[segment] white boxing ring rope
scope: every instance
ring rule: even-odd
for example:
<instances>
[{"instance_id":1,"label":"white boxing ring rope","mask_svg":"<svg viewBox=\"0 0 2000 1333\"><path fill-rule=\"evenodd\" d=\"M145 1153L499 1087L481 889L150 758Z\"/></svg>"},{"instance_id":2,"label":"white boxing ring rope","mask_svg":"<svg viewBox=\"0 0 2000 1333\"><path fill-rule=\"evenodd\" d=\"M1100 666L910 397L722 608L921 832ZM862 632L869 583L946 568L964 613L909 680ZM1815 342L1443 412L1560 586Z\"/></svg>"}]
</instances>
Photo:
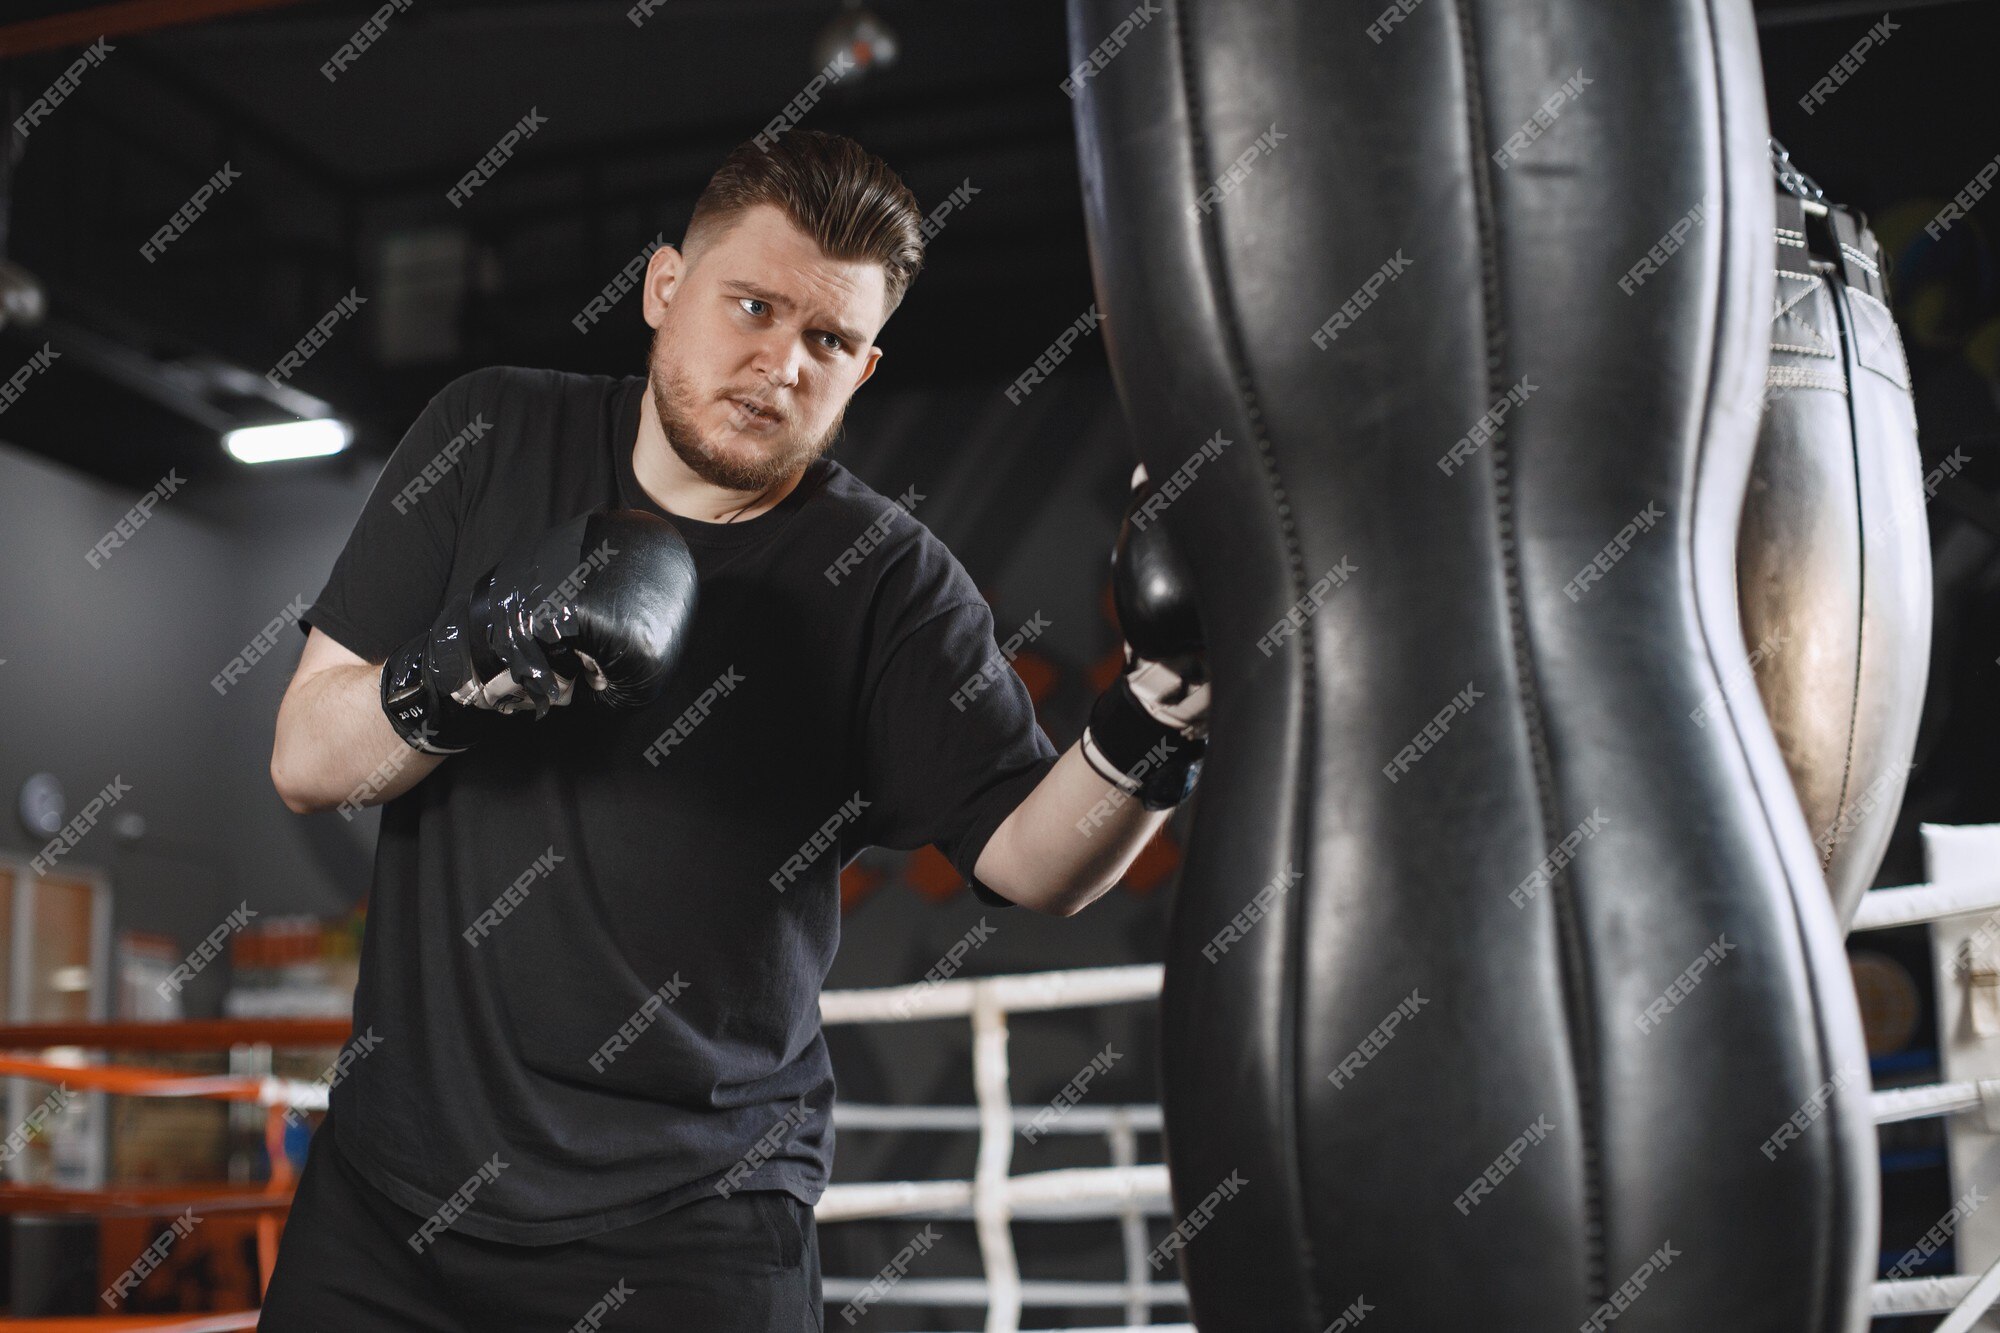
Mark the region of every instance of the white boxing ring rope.
<instances>
[{"instance_id":1,"label":"white boxing ring rope","mask_svg":"<svg viewBox=\"0 0 2000 1333\"><path fill-rule=\"evenodd\" d=\"M1106 1135L1112 1165L1017 1174L1010 1171L1014 1133L1034 1123L1042 1108L1013 1106L1009 1086L1007 1014L1154 1000L1162 990L1163 966L1143 965L1059 971L821 993L821 1016L825 1024L967 1018L973 1023L974 1106L906 1106L836 1103L833 1117L839 1130L977 1132L980 1137L974 1179L830 1185L815 1209L819 1222L899 1217L974 1221L986 1278L904 1278L871 1295L871 1304L987 1307L986 1333L1018 1333L1024 1306L1123 1307L1125 1323L1069 1332L1196 1333L1191 1324L1152 1325L1152 1307L1188 1305L1180 1282L1150 1280L1146 1218L1173 1214L1167 1166L1136 1162L1136 1136L1163 1127L1159 1105L1069 1106L1039 1132ZM1012 1242L1011 1223L1016 1217L1039 1220L1120 1219L1125 1273L1121 1282L1022 1280ZM1966 1333L2000 1298L2000 1261L1981 1274L1874 1282L1871 1306L1875 1317L1950 1313L1933 1333ZM1919 924L1950 916L1994 911L1993 931L2000 935L2000 880L1980 884L1882 889L1865 894L1852 927L1856 932ZM1978 1110L2000 1113L2000 1078L1873 1091L1872 1118L1879 1124ZM324 1110L325 1084L267 1077L259 1081L259 1104ZM826 1303L852 1300L875 1284L866 1278L823 1278Z\"/></svg>"},{"instance_id":2,"label":"white boxing ring rope","mask_svg":"<svg viewBox=\"0 0 2000 1333\"><path fill-rule=\"evenodd\" d=\"M1856 931L1885 929L1912 924L1922 924L1953 915L1966 915L2000 908L2000 879L1972 884L1924 885L1873 890L1863 895L1851 929Z\"/></svg>"},{"instance_id":3,"label":"white boxing ring rope","mask_svg":"<svg viewBox=\"0 0 2000 1333\"><path fill-rule=\"evenodd\" d=\"M1948 1312L1949 1316L1932 1333L1967 1333L2000 1298L2000 1264L1999 1260L1979 1276L1935 1277L1877 1281L1872 1288L1872 1314L1877 1317ZM1927 923L1946 917L2000 911L2000 879L1965 884L1925 885L1873 890L1863 896L1852 926L1853 931L1876 930ZM2000 1078L1948 1083L1876 1091L1870 1095L1874 1121L1883 1124L2000 1106Z\"/></svg>"},{"instance_id":4,"label":"white boxing ring rope","mask_svg":"<svg viewBox=\"0 0 2000 1333\"><path fill-rule=\"evenodd\" d=\"M1009 1089L1007 1014L1151 1000L1158 996L1164 976L1160 965L1070 970L822 993L822 1020L829 1024L965 1017L972 1022L975 1106L835 1105L835 1124L842 1130L977 1132L981 1139L972 1180L877 1182L829 1186L815 1213L821 1223L898 1216L974 1221L986 1278L903 1278L872 1297L879 1304L987 1307L986 1333L1018 1333L1024 1306L1124 1306L1126 1323L1088 1332L1142 1328L1157 1333L1195 1333L1191 1324L1151 1325L1151 1307L1187 1305L1182 1284L1148 1280L1145 1218L1172 1214L1167 1166L1136 1163L1136 1133L1161 1129L1159 1106L1071 1107L1044 1130L1053 1133L1102 1133L1109 1141L1113 1165L1013 1175L1010 1171L1014 1133L1032 1123L1039 1109L1013 1106ZM1020 1276L1010 1230L1013 1218L1083 1219L1121 1217L1126 1274L1122 1282L1032 1281ZM1879 1316L1952 1312L1935 1333L1965 1333L2000 1297L2000 1262L1981 1275L1878 1281L1872 1287L1872 1314ZM2000 881L1984 884L1881 889L1865 894L1852 929L1875 930L2000 909ZM1879 1124L2000 1107L2000 1079L1878 1090L1870 1095L1873 1118ZM852 1300L872 1285L867 1278L826 1278L826 1303Z\"/></svg>"},{"instance_id":5,"label":"white boxing ring rope","mask_svg":"<svg viewBox=\"0 0 2000 1333\"><path fill-rule=\"evenodd\" d=\"M974 1221L986 1278L904 1278L871 1299L880 1304L988 1307L987 1333L1018 1333L1023 1306L1123 1306L1126 1322L1117 1328L1193 1333L1192 1325L1151 1325L1153 1306L1187 1306L1187 1294L1179 1281L1152 1281L1146 1269L1147 1218L1172 1215L1167 1167L1136 1162L1136 1136L1163 1126L1159 1106L1069 1107L1041 1132L1106 1135L1112 1166L1011 1174L1013 1134L1033 1123L1041 1108L1011 1105L1006 1015L1157 999L1164 977L1160 964L1023 974L872 989L822 992L823 1024L968 1018L972 1022L975 1106L891 1106L835 1103L836 1129L870 1131L978 1132L980 1139L974 1179L830 1185L815 1210L821 1223L892 1217ZM1023 1281L1010 1235L1016 1217L1034 1220L1121 1219L1125 1266L1123 1282ZM2000 1297L2000 1262L1981 1275L1877 1281L1872 1290L1873 1314L1881 1316L1953 1312L1935 1333L1965 1333ZM1880 889L1865 894L1852 927L1858 932L1918 924L1949 916L2000 911L2000 881L1981 884ZM1870 1095L1873 1120L1881 1124L1980 1110L2000 1111L2000 1078L1875 1091ZM322 1083L265 1078L257 1101L262 1105L324 1110L329 1090ZM849 1301L871 1287L868 1279L835 1277L822 1282L826 1302Z\"/></svg>"},{"instance_id":6,"label":"white boxing ring rope","mask_svg":"<svg viewBox=\"0 0 2000 1333\"><path fill-rule=\"evenodd\" d=\"M1061 971L821 993L823 1024L970 1018L975 1105L912 1107L835 1104L835 1129L976 1131L980 1137L973 1180L875 1182L829 1186L815 1210L819 1222L900 1216L974 1221L985 1279L903 1277L871 1298L881 1304L986 1307L986 1333L1018 1333L1024 1306L1123 1306L1127 1329L1193 1333L1192 1325L1151 1325L1151 1307L1187 1305L1181 1283L1151 1281L1147 1271L1147 1217L1172 1214L1166 1165L1136 1163L1136 1134L1161 1128L1159 1106L1071 1107L1045 1127L1045 1132L1105 1134L1113 1165L1016 1174L1010 1171L1015 1133L1033 1122L1040 1109L1011 1104L1007 1014L1154 1000L1160 994L1164 971L1160 964ZM1015 1217L1039 1219L1120 1218L1126 1277L1122 1282L1023 1281L1010 1230ZM825 1303L850 1301L875 1285L870 1278L823 1278Z\"/></svg>"}]
</instances>

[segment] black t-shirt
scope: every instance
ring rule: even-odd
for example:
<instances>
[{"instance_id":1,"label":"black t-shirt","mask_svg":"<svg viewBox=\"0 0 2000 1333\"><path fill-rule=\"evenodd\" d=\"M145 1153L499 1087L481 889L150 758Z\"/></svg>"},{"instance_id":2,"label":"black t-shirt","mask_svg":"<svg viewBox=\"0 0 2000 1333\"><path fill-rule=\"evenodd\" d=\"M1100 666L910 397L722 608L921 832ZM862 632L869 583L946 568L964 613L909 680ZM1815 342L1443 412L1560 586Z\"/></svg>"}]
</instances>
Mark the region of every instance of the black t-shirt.
<instances>
[{"instance_id":1,"label":"black t-shirt","mask_svg":"<svg viewBox=\"0 0 2000 1333\"><path fill-rule=\"evenodd\" d=\"M988 838L1055 762L1018 677L1001 669L990 610L957 560L902 504L878 494L835 461L819 459L778 506L745 521L720 525L672 516L697 561L700 600L692 634L664 697L646 710L616 711L584 697L538 721L519 715L384 806L355 1007L355 1030L380 1039L332 1089L337 1144L376 1187L418 1214L431 1215L465 1185L471 1204L452 1224L471 1236L512 1243L557 1243L640 1221L719 1188L783 1189L816 1204L830 1175L834 1084L817 1002L840 937L839 870L868 844L909 850L933 842L968 879ZM461 376L434 398L387 463L318 601L303 619L368 661L381 661L515 545L607 501L664 515L632 473L644 381L499 367Z\"/></svg>"}]
</instances>

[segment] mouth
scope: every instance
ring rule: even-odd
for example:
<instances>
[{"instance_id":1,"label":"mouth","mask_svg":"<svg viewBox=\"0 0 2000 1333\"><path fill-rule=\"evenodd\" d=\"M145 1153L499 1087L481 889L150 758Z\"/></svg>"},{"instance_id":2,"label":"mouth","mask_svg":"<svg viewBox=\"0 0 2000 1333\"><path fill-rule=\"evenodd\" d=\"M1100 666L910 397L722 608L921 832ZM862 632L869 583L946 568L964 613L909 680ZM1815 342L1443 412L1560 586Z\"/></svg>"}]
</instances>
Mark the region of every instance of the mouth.
<instances>
[{"instance_id":1,"label":"mouth","mask_svg":"<svg viewBox=\"0 0 2000 1333\"><path fill-rule=\"evenodd\" d=\"M733 398L728 400L754 424L761 425L776 425L783 421L782 415L774 410L743 398Z\"/></svg>"}]
</instances>

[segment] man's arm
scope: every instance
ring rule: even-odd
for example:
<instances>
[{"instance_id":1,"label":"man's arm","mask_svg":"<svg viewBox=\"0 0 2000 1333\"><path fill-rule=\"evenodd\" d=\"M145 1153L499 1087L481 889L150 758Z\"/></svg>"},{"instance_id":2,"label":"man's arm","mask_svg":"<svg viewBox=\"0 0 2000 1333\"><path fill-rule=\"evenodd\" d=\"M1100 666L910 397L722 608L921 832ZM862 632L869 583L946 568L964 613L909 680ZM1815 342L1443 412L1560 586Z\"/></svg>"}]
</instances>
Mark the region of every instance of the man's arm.
<instances>
[{"instance_id":1,"label":"man's arm","mask_svg":"<svg viewBox=\"0 0 2000 1333\"><path fill-rule=\"evenodd\" d=\"M436 768L439 758L468 749L498 725L524 726L572 700L580 680L608 708L642 708L658 697L679 658L694 612L697 578L692 556L672 523L644 512L602 507L562 523L507 554L467 592L450 600L433 625L372 666L314 626L298 671L281 705L272 761L273 782L289 807L300 813L347 805L379 804L407 791ZM501 724L506 713L520 713L524 721Z\"/></svg>"},{"instance_id":2,"label":"man's arm","mask_svg":"<svg viewBox=\"0 0 2000 1333\"><path fill-rule=\"evenodd\" d=\"M299 815L331 809L349 801L361 806L380 804L412 788L447 756L425 754L410 747L391 726L382 708L380 686L381 663L369 663L315 627L279 709L270 771L274 786L288 808Z\"/></svg>"},{"instance_id":3,"label":"man's arm","mask_svg":"<svg viewBox=\"0 0 2000 1333\"><path fill-rule=\"evenodd\" d=\"M1083 736L993 833L974 868L978 881L1022 906L1057 916L1071 916L1115 884L1192 788L1206 745L1209 688L1201 628L1193 600L1193 580L1160 525L1141 518L1151 488L1143 465L1135 470L1130 504L1114 550L1112 594L1125 646L1126 671L1098 698Z\"/></svg>"},{"instance_id":4,"label":"man's arm","mask_svg":"<svg viewBox=\"0 0 2000 1333\"><path fill-rule=\"evenodd\" d=\"M983 849L974 870L979 881L1018 904L1038 912L1067 918L1116 885L1142 849L1169 820L1172 810L1152 811L1101 777L1084 758L1080 742L1074 745L996 830Z\"/></svg>"}]
</instances>

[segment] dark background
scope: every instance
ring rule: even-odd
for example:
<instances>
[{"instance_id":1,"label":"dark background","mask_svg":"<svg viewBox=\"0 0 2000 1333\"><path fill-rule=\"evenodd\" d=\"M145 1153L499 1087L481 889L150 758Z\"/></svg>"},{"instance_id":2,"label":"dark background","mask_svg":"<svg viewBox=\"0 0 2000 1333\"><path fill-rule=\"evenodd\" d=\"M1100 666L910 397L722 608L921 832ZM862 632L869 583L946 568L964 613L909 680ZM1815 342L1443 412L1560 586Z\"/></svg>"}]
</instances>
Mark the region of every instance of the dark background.
<instances>
[{"instance_id":1,"label":"dark background","mask_svg":"<svg viewBox=\"0 0 2000 1333\"><path fill-rule=\"evenodd\" d=\"M0 794L36 770L56 771L76 804L119 774L144 829L99 830L76 855L113 875L119 925L197 940L241 899L268 913L343 911L366 892L374 823L284 812L265 775L276 703L296 658L298 634L223 697L208 680L294 597L314 597L383 458L430 395L460 371L503 362L624 375L642 367L646 333L631 295L585 335L569 319L657 235L672 244L721 155L764 125L810 79L837 0L666 0L642 26L598 0L417 0L333 83L319 69L377 5L189 1L120 7L110 55L16 149L5 188L5 256L33 273L50 299L46 325L0 332L0 369L10 373L47 340L65 356L0 416ZM1020 663L1056 744L1073 741L1117 644L1103 610L1104 568L1132 455L1096 337L1017 407L1002 390L1092 302L1059 3L874 3L901 44L897 61L833 88L801 123L853 135L896 167L928 209L966 182L980 192L944 223L918 282L884 333L881 371L856 398L838 456L885 494L915 485L928 499L918 516L950 544L993 602L1001 635L1041 613L1052 629ZM1759 5L1774 132L1832 197L1866 211L1892 259L1892 292L1914 370L1927 466L1961 449L1970 462L1930 503L1937 590L1937 645L1916 771L1881 884L1924 878L1916 824L2000 821L2000 618L1992 615L2000 560L2000 201L1988 200L1935 243L1921 225L2000 148L1999 25L1991 3ZM919 977L982 914L934 857L870 856L849 870L845 943L830 986L890 984ZM1157 960L1175 851L1169 838L1118 891L1070 922L1004 912L966 975ZM291 381L357 426L356 447L340 458L249 471L221 454L214 422L280 419L260 378L350 288L368 302ZM1125 1007L1020 1023L1014 1047L1015 1101L1044 1102L1108 1040L1135 1055L1091 1091L1094 1105L1155 1099L1151 1008ZM832 1034L843 1099L911 1103L970 1101L965 1024ZM0 7L0 83L19 110L111 22L92 5L15 0ZM1947 1206L1935 1121L1887 1135L1884 1247L1889 1263ZM840 1180L969 1175L970 1136L843 1135ZM1117 1271L1115 1224L1017 1228L1028 1276L1108 1278ZM872 1274L912 1230L898 1220L824 1230L828 1274ZM444 194L531 106L549 121L462 209ZM1811 116L1796 101L1888 9L1901 29ZM186 484L102 570L81 555L170 470ZM242 177L152 263L139 247L226 160ZM1877 1061L1877 1082L1936 1078L1929 1026ZM1101 1143L1060 1138L1020 1152L1017 1170L1104 1162ZM1925 933L1870 935L1864 947L1898 957L1929 991ZM976 1327L974 1314L881 1309L870 1328ZM967 1226L924 1274L976 1273ZM189 994L194 1012L214 1012L223 978L213 968ZM1041 1310L1031 1322L1115 1322L1119 1312ZM34 849L10 819L0 848Z\"/></svg>"}]
</instances>

